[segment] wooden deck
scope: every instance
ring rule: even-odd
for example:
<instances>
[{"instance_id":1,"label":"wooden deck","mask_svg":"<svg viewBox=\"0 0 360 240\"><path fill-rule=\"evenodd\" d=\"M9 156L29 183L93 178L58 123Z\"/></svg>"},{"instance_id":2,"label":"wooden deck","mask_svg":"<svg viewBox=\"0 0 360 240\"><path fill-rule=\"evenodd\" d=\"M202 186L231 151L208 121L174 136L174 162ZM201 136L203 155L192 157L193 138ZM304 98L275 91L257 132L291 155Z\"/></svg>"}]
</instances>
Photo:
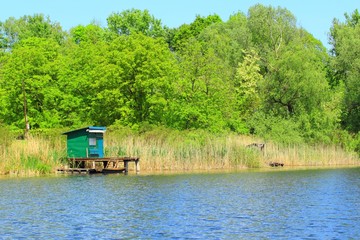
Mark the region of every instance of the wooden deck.
<instances>
[{"instance_id":1,"label":"wooden deck","mask_svg":"<svg viewBox=\"0 0 360 240\"><path fill-rule=\"evenodd\" d=\"M134 168L136 173L140 173L140 167L139 163L140 159L137 157L107 157L103 158L70 158L68 159L70 167L58 169L58 172L67 173L83 173L87 174L94 173L123 173L128 174L129 170L129 163L132 162L136 165Z\"/></svg>"},{"instance_id":2,"label":"wooden deck","mask_svg":"<svg viewBox=\"0 0 360 240\"><path fill-rule=\"evenodd\" d=\"M74 173L83 174L87 174L96 173L96 170L95 169L87 168L61 168L56 170L59 172L66 173L76 174Z\"/></svg>"}]
</instances>

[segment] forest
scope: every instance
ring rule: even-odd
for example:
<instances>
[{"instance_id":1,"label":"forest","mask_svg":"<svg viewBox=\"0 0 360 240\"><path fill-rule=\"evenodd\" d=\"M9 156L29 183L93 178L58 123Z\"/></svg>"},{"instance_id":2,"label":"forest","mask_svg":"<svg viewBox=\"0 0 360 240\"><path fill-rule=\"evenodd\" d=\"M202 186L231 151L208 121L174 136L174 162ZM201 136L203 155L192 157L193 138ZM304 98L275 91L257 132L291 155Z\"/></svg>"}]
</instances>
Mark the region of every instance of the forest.
<instances>
[{"instance_id":1,"label":"forest","mask_svg":"<svg viewBox=\"0 0 360 240\"><path fill-rule=\"evenodd\" d=\"M181 131L202 130L215 134L230 133L255 136L281 143L308 143L340 146L349 151L360 151L360 15L357 9L351 13L344 13L344 19L334 19L328 32L331 49L327 50L321 42L305 29L299 26L295 16L285 8L268 6L258 4L248 9L248 13L238 12L232 15L225 21L215 14L207 16L195 16L192 23L173 28L167 27L147 10L132 9L113 13L107 17L107 27L94 22L87 25L78 25L65 32L59 23L51 21L50 17L39 14L8 19L0 23L0 127L15 132L23 132L27 125L32 132L63 128L72 129L89 125L122 126L138 131L159 127Z\"/></svg>"}]
</instances>

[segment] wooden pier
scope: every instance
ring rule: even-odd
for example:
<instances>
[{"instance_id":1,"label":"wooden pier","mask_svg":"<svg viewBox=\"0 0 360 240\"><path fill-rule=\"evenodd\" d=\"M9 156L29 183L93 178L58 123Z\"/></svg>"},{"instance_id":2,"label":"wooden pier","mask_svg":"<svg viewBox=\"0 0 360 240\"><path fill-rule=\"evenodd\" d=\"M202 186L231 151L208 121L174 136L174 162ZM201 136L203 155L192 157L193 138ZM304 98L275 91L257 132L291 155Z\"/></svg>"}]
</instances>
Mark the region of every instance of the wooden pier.
<instances>
[{"instance_id":1,"label":"wooden pier","mask_svg":"<svg viewBox=\"0 0 360 240\"><path fill-rule=\"evenodd\" d=\"M64 168L58 169L58 172L67 173L78 173L82 174L99 173L123 173L128 174L129 170L129 162L133 162L135 166L134 168L137 175L140 171L140 167L139 163L140 159L137 157L106 157L102 158L68 158L70 167L68 168Z\"/></svg>"}]
</instances>

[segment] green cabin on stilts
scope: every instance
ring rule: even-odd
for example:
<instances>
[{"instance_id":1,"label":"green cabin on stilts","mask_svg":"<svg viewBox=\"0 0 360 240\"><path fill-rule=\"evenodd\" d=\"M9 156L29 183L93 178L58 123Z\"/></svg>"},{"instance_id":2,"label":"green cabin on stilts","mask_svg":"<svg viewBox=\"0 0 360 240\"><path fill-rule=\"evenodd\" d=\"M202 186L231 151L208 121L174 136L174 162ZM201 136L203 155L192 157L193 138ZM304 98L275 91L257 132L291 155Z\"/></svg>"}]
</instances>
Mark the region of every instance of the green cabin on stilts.
<instances>
[{"instance_id":1,"label":"green cabin on stilts","mask_svg":"<svg viewBox=\"0 0 360 240\"><path fill-rule=\"evenodd\" d=\"M91 126L83 128L74 130L62 133L67 136L67 158L104 158L104 141L103 141L105 130L106 132L106 127L98 126Z\"/></svg>"}]
</instances>

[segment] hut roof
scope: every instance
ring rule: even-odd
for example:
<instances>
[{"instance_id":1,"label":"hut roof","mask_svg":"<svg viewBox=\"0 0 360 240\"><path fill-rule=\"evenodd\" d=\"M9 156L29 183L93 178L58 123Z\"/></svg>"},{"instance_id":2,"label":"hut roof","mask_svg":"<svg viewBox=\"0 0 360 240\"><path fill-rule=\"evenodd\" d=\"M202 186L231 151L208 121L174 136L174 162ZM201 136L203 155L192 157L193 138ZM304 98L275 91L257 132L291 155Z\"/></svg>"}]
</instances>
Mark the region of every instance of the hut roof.
<instances>
[{"instance_id":1,"label":"hut roof","mask_svg":"<svg viewBox=\"0 0 360 240\"><path fill-rule=\"evenodd\" d=\"M64 135L68 135L78 131L86 131L92 133L104 133L106 131L106 127L98 126L88 126L88 127L77 129L69 131L62 133Z\"/></svg>"}]
</instances>

